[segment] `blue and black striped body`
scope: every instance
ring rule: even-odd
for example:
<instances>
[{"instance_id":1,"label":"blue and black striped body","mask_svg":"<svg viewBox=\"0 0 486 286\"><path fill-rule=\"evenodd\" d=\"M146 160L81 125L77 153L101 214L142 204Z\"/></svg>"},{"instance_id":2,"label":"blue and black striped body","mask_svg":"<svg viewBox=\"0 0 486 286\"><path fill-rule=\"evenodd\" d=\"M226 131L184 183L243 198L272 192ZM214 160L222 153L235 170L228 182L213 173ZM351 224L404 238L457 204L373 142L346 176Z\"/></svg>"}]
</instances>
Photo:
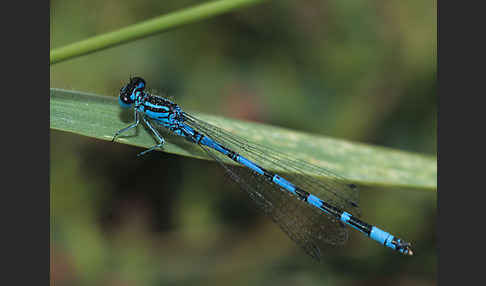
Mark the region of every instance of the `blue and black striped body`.
<instances>
[{"instance_id":1,"label":"blue and black striped body","mask_svg":"<svg viewBox=\"0 0 486 286\"><path fill-rule=\"evenodd\" d=\"M262 177L269 184L273 184L279 188L282 192L287 192L296 198L321 211L326 215L365 234L372 239L400 253L407 255L413 255L410 244L397 237L374 226L362 221L350 213L312 194L312 190L307 191L276 173L271 172L262 167L257 163L241 155L218 142L218 138L212 138L195 129L188 124L188 116L179 106L165 98L154 96L144 91L145 87L145 83L143 79L139 78L132 78L128 84L121 89L119 101L120 105L124 107L134 107L136 115L140 114L165 127L175 134L181 136L194 143L212 149L245 167L248 168L255 174ZM153 150L156 147L160 147L163 142L163 138L157 133L147 120L143 119L148 126L155 134L160 143L149 150ZM138 116L137 123L118 132L114 137L138 124ZM354 188L354 184L349 184L349 188Z\"/></svg>"}]
</instances>

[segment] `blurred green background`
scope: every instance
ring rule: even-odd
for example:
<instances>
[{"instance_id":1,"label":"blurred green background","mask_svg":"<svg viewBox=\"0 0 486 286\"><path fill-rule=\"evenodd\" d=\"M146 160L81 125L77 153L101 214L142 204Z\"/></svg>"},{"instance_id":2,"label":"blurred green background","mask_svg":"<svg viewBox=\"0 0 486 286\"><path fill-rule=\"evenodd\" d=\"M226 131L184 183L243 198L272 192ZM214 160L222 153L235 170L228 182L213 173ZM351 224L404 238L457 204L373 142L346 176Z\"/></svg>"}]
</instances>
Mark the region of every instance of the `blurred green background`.
<instances>
[{"instance_id":1,"label":"blurred green background","mask_svg":"<svg viewBox=\"0 0 486 286\"><path fill-rule=\"evenodd\" d=\"M182 107L212 114L266 123L352 141L383 146L435 156L437 150L436 3L431 1L369 1L310 0L306 1L271 1L99 52L50 66L50 82L52 87L116 96L122 84L132 75L143 76L152 90L169 93ZM360 199L364 219L413 242L416 256L403 257L352 231L346 247L328 247L323 263L317 263L304 253L273 223L254 209L244 193L228 179L216 163L156 152L142 159L135 158L142 149L51 130L50 137L51 236L51 285L424 285L437 284L436 191L362 189ZM51 49L207 1L190 1L52 0L50 10Z\"/></svg>"}]
</instances>

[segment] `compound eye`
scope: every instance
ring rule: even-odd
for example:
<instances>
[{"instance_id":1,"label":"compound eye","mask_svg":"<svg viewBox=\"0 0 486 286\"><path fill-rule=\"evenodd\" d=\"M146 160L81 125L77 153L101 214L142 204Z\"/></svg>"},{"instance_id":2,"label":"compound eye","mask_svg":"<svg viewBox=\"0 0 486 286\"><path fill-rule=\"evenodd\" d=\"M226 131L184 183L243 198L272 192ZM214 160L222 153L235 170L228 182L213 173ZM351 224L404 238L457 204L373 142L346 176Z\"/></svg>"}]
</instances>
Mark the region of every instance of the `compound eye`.
<instances>
[{"instance_id":1,"label":"compound eye","mask_svg":"<svg viewBox=\"0 0 486 286\"><path fill-rule=\"evenodd\" d=\"M130 96L129 95L125 93L121 93L119 97L119 103L122 107L127 108L131 107L133 101L130 100Z\"/></svg>"},{"instance_id":2,"label":"compound eye","mask_svg":"<svg viewBox=\"0 0 486 286\"><path fill-rule=\"evenodd\" d=\"M146 84L144 79L140 77L135 77L131 80L134 88L136 88L144 90L146 85Z\"/></svg>"}]
</instances>

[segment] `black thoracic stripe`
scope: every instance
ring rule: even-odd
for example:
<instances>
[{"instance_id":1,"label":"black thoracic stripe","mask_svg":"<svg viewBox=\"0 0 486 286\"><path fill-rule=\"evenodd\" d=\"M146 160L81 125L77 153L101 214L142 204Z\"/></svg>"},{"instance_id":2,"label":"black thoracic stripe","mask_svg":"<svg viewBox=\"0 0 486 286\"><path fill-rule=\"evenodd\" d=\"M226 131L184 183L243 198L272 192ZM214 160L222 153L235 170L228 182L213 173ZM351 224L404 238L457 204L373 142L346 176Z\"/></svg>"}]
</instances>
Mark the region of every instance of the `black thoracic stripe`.
<instances>
[{"instance_id":1,"label":"black thoracic stripe","mask_svg":"<svg viewBox=\"0 0 486 286\"><path fill-rule=\"evenodd\" d=\"M145 93L147 96L147 101L155 105L161 105L168 106L170 103L170 105L174 105L174 104L170 102L163 98L151 95L147 93Z\"/></svg>"},{"instance_id":2,"label":"black thoracic stripe","mask_svg":"<svg viewBox=\"0 0 486 286\"><path fill-rule=\"evenodd\" d=\"M154 107L143 104L144 108L144 110L153 111L151 112L160 113L165 113L170 114L171 112L166 110L165 108L159 107Z\"/></svg>"},{"instance_id":3,"label":"black thoracic stripe","mask_svg":"<svg viewBox=\"0 0 486 286\"><path fill-rule=\"evenodd\" d=\"M150 95L151 94L145 93L143 94L147 96L146 97L143 103L145 110L147 110L158 113L173 113L173 109L174 105L166 100L165 99ZM160 107L155 107L146 105L145 103L149 103L156 106L162 106ZM166 108L170 109L168 110L164 109Z\"/></svg>"}]
</instances>

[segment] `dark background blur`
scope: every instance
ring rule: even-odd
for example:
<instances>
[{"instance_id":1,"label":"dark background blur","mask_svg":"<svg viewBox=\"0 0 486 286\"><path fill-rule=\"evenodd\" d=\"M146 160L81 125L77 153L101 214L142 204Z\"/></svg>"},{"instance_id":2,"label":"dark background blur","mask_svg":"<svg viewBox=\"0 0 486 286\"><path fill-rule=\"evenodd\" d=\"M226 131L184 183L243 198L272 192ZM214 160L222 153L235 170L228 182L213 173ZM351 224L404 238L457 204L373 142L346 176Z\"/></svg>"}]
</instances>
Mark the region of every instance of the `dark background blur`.
<instances>
[{"instance_id":1,"label":"dark background blur","mask_svg":"<svg viewBox=\"0 0 486 286\"><path fill-rule=\"evenodd\" d=\"M342 139L383 146L435 156L437 148L436 2L422 0L404 1L325 1L273 1L51 66L51 87L70 89L114 96L130 75L144 76L150 89L168 92L182 107L213 114L261 122ZM50 144L51 224L51 285L58 285L435 285L437 272L436 192L428 190L382 190L362 189L360 198L364 219L414 243L415 257L403 257L353 232L345 247L328 247L323 263L316 263L302 251L273 223L254 209L244 193L227 178L218 164L157 152L140 160L135 157L142 149L51 130ZM206 1L188 1L51 0L51 49Z\"/></svg>"}]
</instances>

